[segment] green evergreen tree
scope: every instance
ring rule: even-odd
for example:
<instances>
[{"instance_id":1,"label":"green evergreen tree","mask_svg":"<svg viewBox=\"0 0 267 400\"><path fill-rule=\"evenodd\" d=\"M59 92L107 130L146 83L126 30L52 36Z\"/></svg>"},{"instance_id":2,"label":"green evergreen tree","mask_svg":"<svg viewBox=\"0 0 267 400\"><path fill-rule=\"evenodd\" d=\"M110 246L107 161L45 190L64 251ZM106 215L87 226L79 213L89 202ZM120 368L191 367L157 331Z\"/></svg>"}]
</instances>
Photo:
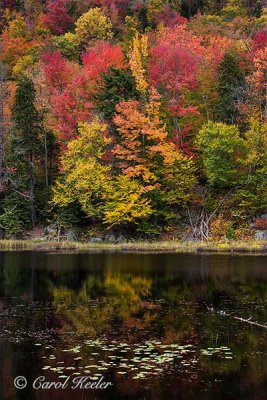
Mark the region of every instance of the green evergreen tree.
<instances>
[{"instance_id":1,"label":"green evergreen tree","mask_svg":"<svg viewBox=\"0 0 267 400\"><path fill-rule=\"evenodd\" d=\"M238 124L240 121L240 114L238 110L238 104L242 102L244 97L245 89L245 78L243 73L240 68L239 64L239 60L237 56L233 54L227 53L224 57L219 67L218 74L218 88L217 88L219 97L217 105L217 120L229 124Z\"/></svg>"},{"instance_id":2,"label":"green evergreen tree","mask_svg":"<svg viewBox=\"0 0 267 400\"><path fill-rule=\"evenodd\" d=\"M102 113L105 118L112 118L115 113L115 108L118 103L122 101L126 101L134 98L138 98L138 93L135 88L135 83L134 79L129 71L122 69L110 68L109 72L103 74L103 83L102 88L95 97L95 102L97 106L98 111Z\"/></svg>"},{"instance_id":3,"label":"green evergreen tree","mask_svg":"<svg viewBox=\"0 0 267 400\"><path fill-rule=\"evenodd\" d=\"M207 0L203 2L203 8L205 13L208 14L215 14L219 13L219 12L223 6L224 2L221 0Z\"/></svg>"},{"instance_id":4,"label":"green evergreen tree","mask_svg":"<svg viewBox=\"0 0 267 400\"><path fill-rule=\"evenodd\" d=\"M4 222L3 226L6 231L10 230L10 227L16 219L15 227L13 227L13 232L15 236L30 223L33 228L36 222L36 193L37 171L43 168L43 163L40 157L42 153L41 122L41 117L35 106L35 90L34 85L31 79L24 77L19 81L16 91L12 111L12 117L14 125L7 159L9 172L9 185L7 194L4 203L4 213L1 218ZM9 218L4 218L6 213Z\"/></svg>"},{"instance_id":5,"label":"green evergreen tree","mask_svg":"<svg viewBox=\"0 0 267 400\"><path fill-rule=\"evenodd\" d=\"M257 0L257 2L256 3L252 14L257 18L260 18L262 15L263 8L262 6L262 2L261 0Z\"/></svg>"}]
</instances>

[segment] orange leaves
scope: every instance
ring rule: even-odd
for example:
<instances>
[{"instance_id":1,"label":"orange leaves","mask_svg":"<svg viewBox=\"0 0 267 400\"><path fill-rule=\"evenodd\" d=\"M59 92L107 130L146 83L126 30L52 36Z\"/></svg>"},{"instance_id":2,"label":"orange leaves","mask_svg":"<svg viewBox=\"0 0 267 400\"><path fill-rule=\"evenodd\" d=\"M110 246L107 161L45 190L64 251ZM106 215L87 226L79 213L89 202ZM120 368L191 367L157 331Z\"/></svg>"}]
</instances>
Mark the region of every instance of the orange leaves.
<instances>
[{"instance_id":1,"label":"orange leaves","mask_svg":"<svg viewBox=\"0 0 267 400\"><path fill-rule=\"evenodd\" d=\"M119 143L114 147L113 153L119 161L119 165L126 175L133 176L141 176L141 171L138 164L143 164L143 168L144 169L145 160L142 155L142 150L144 146L144 133L143 129L149 122L148 118L140 111L140 103L137 101L120 102L116 108L117 113L114 118L114 122L120 135L121 139ZM143 170L143 176L146 181L148 173Z\"/></svg>"},{"instance_id":2,"label":"orange leaves","mask_svg":"<svg viewBox=\"0 0 267 400\"><path fill-rule=\"evenodd\" d=\"M267 47L261 48L256 51L253 60L253 65L254 69L251 75L247 76L247 81L249 85L250 89L250 104L248 104L251 110L251 114L257 113L261 112L263 119L267 120L266 119L266 104L267 100L266 93L266 80L267 58Z\"/></svg>"},{"instance_id":3,"label":"orange leaves","mask_svg":"<svg viewBox=\"0 0 267 400\"><path fill-rule=\"evenodd\" d=\"M252 78L256 87L262 87L262 85L264 85L266 77L267 59L267 47L258 50L255 55L253 61L255 71L252 76Z\"/></svg>"},{"instance_id":4,"label":"orange leaves","mask_svg":"<svg viewBox=\"0 0 267 400\"><path fill-rule=\"evenodd\" d=\"M3 50L0 55L0 57L3 62L11 67L13 67L20 58L24 56L29 49L39 44L38 42L33 40L29 42L27 41L22 37L18 37L14 38L9 36L6 31L2 35L1 40L2 38L3 47L2 45Z\"/></svg>"},{"instance_id":5,"label":"orange leaves","mask_svg":"<svg viewBox=\"0 0 267 400\"><path fill-rule=\"evenodd\" d=\"M150 94L150 100L143 111L141 104L137 101L121 102L117 107L117 114L114 118L114 122L120 135L119 144L116 145L113 152L117 159L122 172L126 175L140 179L148 185L150 183L149 187L154 189L157 181L155 170L169 166L179 159L183 157L174 144L168 141L166 127L161 121L159 117L160 97L156 91L152 90Z\"/></svg>"}]
</instances>

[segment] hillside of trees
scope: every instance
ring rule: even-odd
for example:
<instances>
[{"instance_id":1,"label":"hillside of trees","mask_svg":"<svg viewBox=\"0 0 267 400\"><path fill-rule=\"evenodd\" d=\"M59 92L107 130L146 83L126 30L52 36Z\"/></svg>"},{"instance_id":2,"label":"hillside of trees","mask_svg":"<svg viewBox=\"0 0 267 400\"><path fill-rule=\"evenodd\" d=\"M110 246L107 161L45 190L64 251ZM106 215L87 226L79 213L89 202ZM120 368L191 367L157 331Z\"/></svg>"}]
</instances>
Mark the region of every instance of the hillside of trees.
<instances>
[{"instance_id":1,"label":"hillside of trees","mask_svg":"<svg viewBox=\"0 0 267 400\"><path fill-rule=\"evenodd\" d=\"M263 1L251 0L2 0L0 6L0 236L7 238L33 237L42 233L73 239L99 237L107 240L118 237L137 238L229 239L254 237L256 231L267 231L267 145L266 118L267 10Z\"/></svg>"}]
</instances>

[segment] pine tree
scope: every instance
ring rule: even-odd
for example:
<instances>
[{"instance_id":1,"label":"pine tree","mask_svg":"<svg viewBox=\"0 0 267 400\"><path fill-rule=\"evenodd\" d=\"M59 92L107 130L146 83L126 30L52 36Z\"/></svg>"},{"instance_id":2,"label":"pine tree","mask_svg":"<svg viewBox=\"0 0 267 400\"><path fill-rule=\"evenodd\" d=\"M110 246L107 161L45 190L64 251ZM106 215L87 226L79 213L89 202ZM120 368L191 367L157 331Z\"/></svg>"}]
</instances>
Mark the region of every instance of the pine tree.
<instances>
[{"instance_id":1,"label":"pine tree","mask_svg":"<svg viewBox=\"0 0 267 400\"><path fill-rule=\"evenodd\" d=\"M23 203L23 208L25 208L25 201L27 202L31 224L34 228L36 221L36 176L38 164L41 161L36 158L41 154L42 149L41 136L41 118L35 106L35 90L33 82L30 78L23 77L19 82L16 90L14 104L12 110L12 116L14 124L13 136L11 142L9 152L9 169L10 171L9 178L11 198L16 193ZM19 207L19 203L17 203L15 208Z\"/></svg>"},{"instance_id":2,"label":"pine tree","mask_svg":"<svg viewBox=\"0 0 267 400\"><path fill-rule=\"evenodd\" d=\"M257 18L260 18L262 14L263 9L262 5L262 1L261 0L257 0L256 4L253 11L253 15Z\"/></svg>"},{"instance_id":3,"label":"pine tree","mask_svg":"<svg viewBox=\"0 0 267 400\"><path fill-rule=\"evenodd\" d=\"M217 119L221 122L229 124L238 124L240 115L239 116L238 105L242 103L244 94L245 83L245 79L243 74L240 68L238 59L234 54L226 53L219 67L218 72L219 77L218 80L218 88L217 88L219 97L217 105Z\"/></svg>"},{"instance_id":4,"label":"pine tree","mask_svg":"<svg viewBox=\"0 0 267 400\"><path fill-rule=\"evenodd\" d=\"M108 72L103 74L103 83L99 92L95 96L95 102L99 111L102 112L105 118L112 118L115 113L115 107L119 102L138 98L138 93L135 87L135 81L130 72L124 69L115 68L111 68Z\"/></svg>"}]
</instances>

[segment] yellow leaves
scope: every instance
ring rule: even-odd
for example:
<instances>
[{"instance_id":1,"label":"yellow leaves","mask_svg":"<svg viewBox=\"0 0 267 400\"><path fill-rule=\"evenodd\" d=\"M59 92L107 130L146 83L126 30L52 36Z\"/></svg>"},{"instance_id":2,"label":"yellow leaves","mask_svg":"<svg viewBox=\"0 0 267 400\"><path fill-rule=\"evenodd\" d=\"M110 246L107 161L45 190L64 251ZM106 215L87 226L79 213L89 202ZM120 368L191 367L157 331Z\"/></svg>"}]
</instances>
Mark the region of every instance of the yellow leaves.
<instances>
[{"instance_id":1,"label":"yellow leaves","mask_svg":"<svg viewBox=\"0 0 267 400\"><path fill-rule=\"evenodd\" d=\"M74 46L74 45L77 46L79 45L79 40L76 34L75 34L71 32L68 32L63 35L57 36L55 37L58 39L62 39L62 41L64 41L68 42Z\"/></svg>"},{"instance_id":2,"label":"yellow leaves","mask_svg":"<svg viewBox=\"0 0 267 400\"><path fill-rule=\"evenodd\" d=\"M28 71L34 66L35 62L32 56L28 54L27 54L18 59L12 70L12 75L13 75L17 78L18 78L23 75L27 74Z\"/></svg>"},{"instance_id":3,"label":"yellow leaves","mask_svg":"<svg viewBox=\"0 0 267 400\"><path fill-rule=\"evenodd\" d=\"M63 181L58 179L53 190L53 199L54 203L61 207L76 201L80 204L81 208L89 215L95 215L99 212L99 208L107 191L109 191L110 179L109 172L111 167L102 165L102 157L106 146L109 142L109 139L105 137L106 125L101 123L97 119L89 124L83 123L79 125L79 136L68 144L68 148L62 159L62 164L64 171L64 176Z\"/></svg>"},{"instance_id":4,"label":"yellow leaves","mask_svg":"<svg viewBox=\"0 0 267 400\"><path fill-rule=\"evenodd\" d=\"M158 154L157 153L161 155L163 159L163 164L166 166L171 165L175 163L175 161L183 159L187 157L182 155L182 154L175 146L172 142L163 142L156 145L152 146L151 145L150 151L151 155L156 154Z\"/></svg>"},{"instance_id":5,"label":"yellow leaves","mask_svg":"<svg viewBox=\"0 0 267 400\"><path fill-rule=\"evenodd\" d=\"M65 207L73 201L73 192L71 187L63 181L63 183L59 178L56 182L56 184L53 188L52 186L53 203L61 207Z\"/></svg>"},{"instance_id":6,"label":"yellow leaves","mask_svg":"<svg viewBox=\"0 0 267 400\"><path fill-rule=\"evenodd\" d=\"M104 214L104 222L112 226L122 224L128 222L133 222L135 223L142 218L146 218L153 213L152 208L148 199L142 197L142 189L139 185L138 182L125 175L117 176L117 178L108 196L109 200L103 208Z\"/></svg>"},{"instance_id":7,"label":"yellow leaves","mask_svg":"<svg viewBox=\"0 0 267 400\"><path fill-rule=\"evenodd\" d=\"M94 119L90 124L86 123L80 123L78 129L79 134L78 138L68 143L68 149L67 153L63 155L62 160L62 164L66 167L71 166L77 159L81 160L86 160L90 157L93 157L100 161L104 152L105 148L110 141L110 140L105 134L107 129L107 125L101 123L98 119Z\"/></svg>"},{"instance_id":8,"label":"yellow leaves","mask_svg":"<svg viewBox=\"0 0 267 400\"><path fill-rule=\"evenodd\" d=\"M20 38L29 39L29 34L26 22L23 16L18 14L14 19L10 19L8 23L8 26L6 32L7 32L9 37L12 38Z\"/></svg>"},{"instance_id":9,"label":"yellow leaves","mask_svg":"<svg viewBox=\"0 0 267 400\"><path fill-rule=\"evenodd\" d=\"M106 128L106 124L101 124L99 120L95 120L89 124L85 123L79 125L79 133L78 138L69 143L68 148L62 159L62 163L64 170L64 174L63 179L58 179L53 189L53 202L60 207L64 207L73 202L77 202L85 213L89 216L98 216L103 215L103 222L110 225L117 225L129 222L134 222L151 214L152 210L149 200L143 197L142 186L136 181L127 176L119 176L112 180L109 166L102 165L102 159L103 153L109 141L105 136Z\"/></svg>"},{"instance_id":10,"label":"yellow leaves","mask_svg":"<svg viewBox=\"0 0 267 400\"><path fill-rule=\"evenodd\" d=\"M76 162L72 169L67 169L62 183L58 178L53 189L53 202L60 207L63 207L73 202L78 202L80 205L82 210L87 213L88 216L98 215L100 206L106 191L109 190L110 181L109 172L109 167L102 166L92 158L88 158L87 160Z\"/></svg>"},{"instance_id":11,"label":"yellow leaves","mask_svg":"<svg viewBox=\"0 0 267 400\"><path fill-rule=\"evenodd\" d=\"M195 169L193 162L190 158L184 156L178 152L178 155L174 163L165 166L165 174L162 185L165 189L162 193L162 201L170 205L178 204L183 207L189 200L192 194L192 190L195 184L196 184Z\"/></svg>"},{"instance_id":12,"label":"yellow leaves","mask_svg":"<svg viewBox=\"0 0 267 400\"><path fill-rule=\"evenodd\" d=\"M79 51L80 40L76 33L68 32L63 35L56 36L53 38L53 42L58 50L66 57L70 59L70 60L74 60L78 59Z\"/></svg>"},{"instance_id":13,"label":"yellow leaves","mask_svg":"<svg viewBox=\"0 0 267 400\"><path fill-rule=\"evenodd\" d=\"M146 67L148 56L148 38L146 35L142 35L141 38L137 32L134 38L133 37L133 42L132 49L129 56L129 62L132 73L136 83L136 87L138 91L142 93L146 92L148 85L146 78Z\"/></svg>"},{"instance_id":14,"label":"yellow leaves","mask_svg":"<svg viewBox=\"0 0 267 400\"><path fill-rule=\"evenodd\" d=\"M121 298L128 301L131 304L138 303L142 301L142 297L150 295L152 283L150 279L148 279L138 276L126 276L122 280L120 276L108 275L105 280L106 289L114 294L116 294L116 298Z\"/></svg>"},{"instance_id":15,"label":"yellow leaves","mask_svg":"<svg viewBox=\"0 0 267 400\"><path fill-rule=\"evenodd\" d=\"M139 22L138 24L138 19L128 15L125 18L125 26L129 33L134 35L138 32L138 28Z\"/></svg>"},{"instance_id":16,"label":"yellow leaves","mask_svg":"<svg viewBox=\"0 0 267 400\"><path fill-rule=\"evenodd\" d=\"M267 7L263 7L262 14L260 18L258 18L257 23L258 26L261 27L266 27L267 23Z\"/></svg>"},{"instance_id":17,"label":"yellow leaves","mask_svg":"<svg viewBox=\"0 0 267 400\"><path fill-rule=\"evenodd\" d=\"M78 19L75 24L76 25L75 32L81 41L86 42L96 39L100 39L104 40L111 39L113 35L112 30L112 24L110 19L103 13L101 9L96 7L97 8L92 8Z\"/></svg>"}]
</instances>

